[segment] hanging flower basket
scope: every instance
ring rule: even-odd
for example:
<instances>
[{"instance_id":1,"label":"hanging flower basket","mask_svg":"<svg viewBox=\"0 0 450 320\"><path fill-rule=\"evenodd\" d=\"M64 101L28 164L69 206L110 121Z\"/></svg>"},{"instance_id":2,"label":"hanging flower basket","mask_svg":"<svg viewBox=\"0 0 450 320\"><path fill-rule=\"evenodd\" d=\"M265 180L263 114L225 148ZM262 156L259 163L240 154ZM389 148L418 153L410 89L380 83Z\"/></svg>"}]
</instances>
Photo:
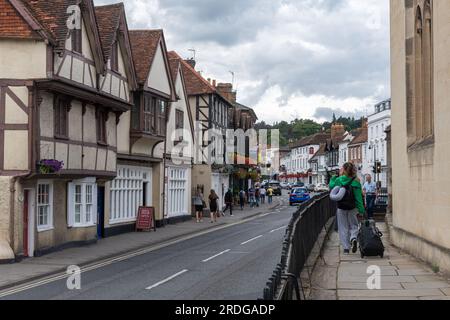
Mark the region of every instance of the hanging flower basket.
<instances>
[{"instance_id":1,"label":"hanging flower basket","mask_svg":"<svg viewBox=\"0 0 450 320\"><path fill-rule=\"evenodd\" d=\"M49 174L58 173L62 170L64 166L64 162L56 160L53 160L46 159L39 161L37 165L38 169L41 174Z\"/></svg>"}]
</instances>

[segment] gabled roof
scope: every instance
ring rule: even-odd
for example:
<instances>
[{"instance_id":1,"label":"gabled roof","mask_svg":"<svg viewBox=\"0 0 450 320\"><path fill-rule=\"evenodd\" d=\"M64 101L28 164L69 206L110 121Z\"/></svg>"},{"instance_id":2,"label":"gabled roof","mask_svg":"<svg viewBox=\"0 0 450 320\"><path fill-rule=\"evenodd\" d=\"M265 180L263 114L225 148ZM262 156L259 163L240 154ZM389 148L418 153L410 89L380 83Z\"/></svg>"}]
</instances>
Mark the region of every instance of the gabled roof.
<instances>
[{"instance_id":1,"label":"gabled roof","mask_svg":"<svg viewBox=\"0 0 450 320\"><path fill-rule=\"evenodd\" d=\"M130 37L132 49L133 58L136 70L137 78L139 84L143 84L147 81L151 67L157 51L160 41L163 36L163 31L159 29L157 30L130 30Z\"/></svg>"},{"instance_id":2,"label":"gabled roof","mask_svg":"<svg viewBox=\"0 0 450 320\"><path fill-rule=\"evenodd\" d=\"M292 148L296 148L308 146L313 145L320 145L324 143L329 139L330 135L326 133L319 133L300 139L299 141L295 142L291 145Z\"/></svg>"},{"instance_id":3,"label":"gabled roof","mask_svg":"<svg viewBox=\"0 0 450 320\"><path fill-rule=\"evenodd\" d=\"M183 69L181 68L181 64L182 60L178 55L176 52L172 51L168 52L171 76L175 84L179 76L181 76L181 80L184 92L184 94L186 98L186 105L188 110L188 116L191 128L192 138L195 139L194 124L191 107L190 104L187 91L186 90L186 83L184 77Z\"/></svg>"},{"instance_id":4,"label":"gabled roof","mask_svg":"<svg viewBox=\"0 0 450 320\"><path fill-rule=\"evenodd\" d=\"M178 75L179 68L181 67L181 61L179 60L183 60L173 51L168 52L168 53L170 68L172 77L174 81L175 82Z\"/></svg>"},{"instance_id":5,"label":"gabled roof","mask_svg":"<svg viewBox=\"0 0 450 320\"><path fill-rule=\"evenodd\" d=\"M22 3L18 1L0 0L0 37L5 38L32 39L48 38L45 35L39 34L38 30L42 30L42 26L40 26L25 8Z\"/></svg>"},{"instance_id":6,"label":"gabled roof","mask_svg":"<svg viewBox=\"0 0 450 320\"><path fill-rule=\"evenodd\" d=\"M111 56L112 48L115 41L118 40L121 46L124 57L124 62L127 69L127 76L132 89L137 88L137 82L134 63L132 53L128 27L127 24L125 10L123 3L95 7L95 11L103 53L105 62L107 63Z\"/></svg>"},{"instance_id":7,"label":"gabled roof","mask_svg":"<svg viewBox=\"0 0 450 320\"><path fill-rule=\"evenodd\" d=\"M67 13L67 9L71 6L76 5L80 6L83 19L87 28L87 34L91 43L91 47L98 70L102 72L104 68L103 53L95 15L93 1L91 0L10 0L11 3L23 8L22 16L26 16L28 12L32 17L42 28L43 33L49 36L49 40L54 43L55 49L60 51L64 50L67 37L70 32L67 27L67 21L71 13ZM20 1L22 5L17 3Z\"/></svg>"},{"instance_id":8,"label":"gabled roof","mask_svg":"<svg viewBox=\"0 0 450 320\"><path fill-rule=\"evenodd\" d=\"M326 154L326 145L327 144L323 143L321 145L320 143L320 147L319 149L316 153L311 159L310 162L314 161L320 156L325 156Z\"/></svg>"},{"instance_id":9,"label":"gabled roof","mask_svg":"<svg viewBox=\"0 0 450 320\"><path fill-rule=\"evenodd\" d=\"M363 144L368 142L368 128L366 127L364 128L362 128L358 129L358 133L353 140L349 145L349 147L358 145Z\"/></svg>"},{"instance_id":10,"label":"gabled roof","mask_svg":"<svg viewBox=\"0 0 450 320\"><path fill-rule=\"evenodd\" d=\"M116 38L117 31L119 27L121 15L124 11L124 7L122 3L103 6L96 6L95 9L99 31L100 38L105 58L105 62L109 60L111 54L112 46Z\"/></svg>"},{"instance_id":11,"label":"gabled roof","mask_svg":"<svg viewBox=\"0 0 450 320\"><path fill-rule=\"evenodd\" d=\"M235 103L235 107L239 110L240 108L241 110L249 112L254 118L256 122L258 119L258 118L254 110L254 109L251 108L239 103Z\"/></svg>"},{"instance_id":12,"label":"gabled roof","mask_svg":"<svg viewBox=\"0 0 450 320\"><path fill-rule=\"evenodd\" d=\"M190 65L187 62L180 58L181 60L182 67L186 82L186 86L188 95L198 95L207 94L218 93L215 87L213 86L205 79Z\"/></svg>"}]
</instances>

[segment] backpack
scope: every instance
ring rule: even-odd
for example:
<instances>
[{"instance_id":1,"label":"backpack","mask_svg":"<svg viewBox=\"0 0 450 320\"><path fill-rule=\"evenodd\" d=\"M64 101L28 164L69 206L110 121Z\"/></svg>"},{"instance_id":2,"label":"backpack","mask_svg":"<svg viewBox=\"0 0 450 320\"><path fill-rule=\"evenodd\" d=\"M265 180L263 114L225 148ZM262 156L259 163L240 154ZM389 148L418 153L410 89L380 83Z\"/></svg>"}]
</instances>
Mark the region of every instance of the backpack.
<instances>
[{"instance_id":1,"label":"backpack","mask_svg":"<svg viewBox=\"0 0 450 320\"><path fill-rule=\"evenodd\" d=\"M352 185L353 181L357 178L353 178L350 182L350 183L345 186L343 186L346 190L345 196L344 196L342 200L338 202L338 208L342 210L350 211L356 209L356 200L353 189Z\"/></svg>"}]
</instances>

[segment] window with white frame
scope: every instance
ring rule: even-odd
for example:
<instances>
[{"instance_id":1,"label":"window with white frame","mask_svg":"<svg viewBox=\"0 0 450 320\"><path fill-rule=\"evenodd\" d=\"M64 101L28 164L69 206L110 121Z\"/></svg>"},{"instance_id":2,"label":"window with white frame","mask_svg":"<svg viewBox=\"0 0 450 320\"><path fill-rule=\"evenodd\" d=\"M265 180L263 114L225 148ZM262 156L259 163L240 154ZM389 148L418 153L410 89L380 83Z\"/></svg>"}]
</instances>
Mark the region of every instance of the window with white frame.
<instances>
[{"instance_id":1,"label":"window with white frame","mask_svg":"<svg viewBox=\"0 0 450 320\"><path fill-rule=\"evenodd\" d=\"M53 228L53 185L51 182L47 182L41 181L43 182L38 182L37 189L37 226L38 232L49 230Z\"/></svg>"},{"instance_id":2,"label":"window with white frame","mask_svg":"<svg viewBox=\"0 0 450 320\"><path fill-rule=\"evenodd\" d=\"M119 166L117 176L111 183L110 196L110 222L111 224L136 221L139 207L145 204L148 205L151 203L151 169L149 168L126 166Z\"/></svg>"},{"instance_id":3,"label":"window with white frame","mask_svg":"<svg viewBox=\"0 0 450 320\"><path fill-rule=\"evenodd\" d=\"M68 184L68 227L87 227L95 225L97 222L97 187L95 178L87 178L89 179L77 180Z\"/></svg>"},{"instance_id":4,"label":"window with white frame","mask_svg":"<svg viewBox=\"0 0 450 320\"><path fill-rule=\"evenodd\" d=\"M189 214L188 201L188 170L184 168L169 168L168 177L168 198L167 196L168 204L168 216L170 217L174 216L187 215Z\"/></svg>"}]
</instances>

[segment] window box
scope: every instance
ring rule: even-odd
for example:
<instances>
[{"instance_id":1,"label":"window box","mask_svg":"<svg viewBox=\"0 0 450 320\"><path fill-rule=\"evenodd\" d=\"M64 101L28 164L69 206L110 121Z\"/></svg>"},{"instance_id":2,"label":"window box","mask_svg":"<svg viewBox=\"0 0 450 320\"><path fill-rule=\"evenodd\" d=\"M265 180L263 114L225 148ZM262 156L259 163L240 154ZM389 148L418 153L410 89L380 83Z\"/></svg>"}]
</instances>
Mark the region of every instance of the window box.
<instances>
[{"instance_id":1,"label":"window box","mask_svg":"<svg viewBox=\"0 0 450 320\"><path fill-rule=\"evenodd\" d=\"M62 170L64 166L64 162L52 159L45 159L38 162L37 167L39 173L44 174L51 174L58 173Z\"/></svg>"}]
</instances>

